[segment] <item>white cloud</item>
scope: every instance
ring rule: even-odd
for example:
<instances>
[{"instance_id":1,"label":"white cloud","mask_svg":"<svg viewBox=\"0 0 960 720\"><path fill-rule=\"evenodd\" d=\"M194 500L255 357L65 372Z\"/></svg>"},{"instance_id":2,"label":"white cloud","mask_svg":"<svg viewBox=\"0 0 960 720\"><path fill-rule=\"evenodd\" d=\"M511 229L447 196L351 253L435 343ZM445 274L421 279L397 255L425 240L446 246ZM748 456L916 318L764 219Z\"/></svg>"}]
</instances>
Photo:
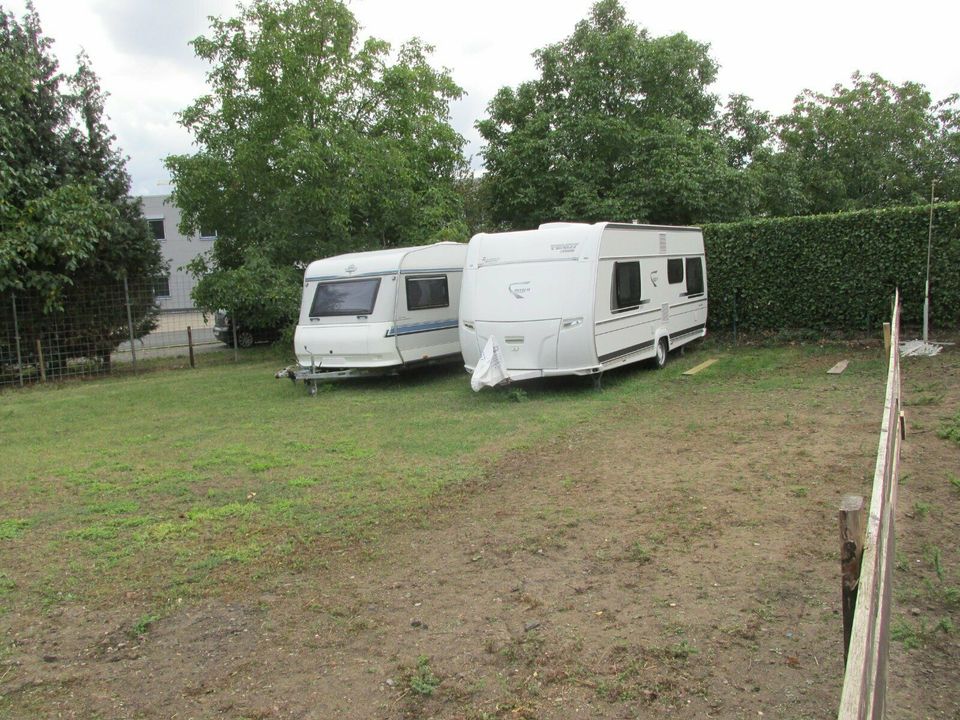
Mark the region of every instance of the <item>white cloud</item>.
<instances>
[{"instance_id":1,"label":"white cloud","mask_svg":"<svg viewBox=\"0 0 960 720\"><path fill-rule=\"evenodd\" d=\"M941 2L914 4L883 2L810 0L803 4L746 1L721 3L714 0L674 0L669 3L623 0L629 19L659 35L682 31L699 41L708 43L721 68L714 92L722 96L739 91L754 98L756 106L778 114L788 111L795 96L806 87L828 93L834 84L847 82L853 71L876 72L896 82L912 80L925 84L936 100L960 89L960 65L952 60L953 34L960 18L960 4ZM129 156L135 192L157 192L157 183L167 180L162 157L191 150L190 136L177 125L175 115L205 91L205 65L193 57L187 42L206 30L208 15L229 16L236 10L231 0L34 0L46 35L55 39L54 51L67 70L81 45L88 51L103 88L110 93L106 108L122 151ZM353 0L350 6L366 32L397 45L416 35L436 47L435 65L448 67L468 96L451 107L455 126L469 141L468 153L477 156L481 141L473 127L498 89L505 85L514 86L535 76L533 50L565 38L589 11L591 0L489 0L469 3L453 0ZM12 0L6 7L21 15L25 0Z\"/></svg>"}]
</instances>

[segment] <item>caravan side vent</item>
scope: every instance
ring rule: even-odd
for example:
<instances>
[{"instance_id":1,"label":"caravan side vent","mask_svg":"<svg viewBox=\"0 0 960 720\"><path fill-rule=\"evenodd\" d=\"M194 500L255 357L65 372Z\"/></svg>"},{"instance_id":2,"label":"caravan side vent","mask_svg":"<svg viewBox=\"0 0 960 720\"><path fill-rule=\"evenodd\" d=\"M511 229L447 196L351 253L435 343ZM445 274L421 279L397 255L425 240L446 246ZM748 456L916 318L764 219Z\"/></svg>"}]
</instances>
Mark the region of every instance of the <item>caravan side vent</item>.
<instances>
[{"instance_id":1,"label":"caravan side vent","mask_svg":"<svg viewBox=\"0 0 960 720\"><path fill-rule=\"evenodd\" d=\"M661 308L662 316L662 322L666 323L669 319L670 312L670 306L668 302L662 304Z\"/></svg>"},{"instance_id":2,"label":"caravan side vent","mask_svg":"<svg viewBox=\"0 0 960 720\"><path fill-rule=\"evenodd\" d=\"M664 255L667 251L667 237L666 233L659 233L658 238L659 236L659 252Z\"/></svg>"}]
</instances>

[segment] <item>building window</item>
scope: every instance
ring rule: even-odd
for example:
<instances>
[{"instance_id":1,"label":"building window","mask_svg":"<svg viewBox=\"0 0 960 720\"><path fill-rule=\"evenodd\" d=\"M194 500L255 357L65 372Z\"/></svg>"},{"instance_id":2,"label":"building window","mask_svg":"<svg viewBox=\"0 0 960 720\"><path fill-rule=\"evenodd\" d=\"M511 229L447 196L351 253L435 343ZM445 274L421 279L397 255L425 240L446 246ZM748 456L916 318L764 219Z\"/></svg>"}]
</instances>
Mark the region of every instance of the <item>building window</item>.
<instances>
[{"instance_id":1,"label":"building window","mask_svg":"<svg viewBox=\"0 0 960 720\"><path fill-rule=\"evenodd\" d=\"M217 231L212 229L206 228L201 227L200 234L200 240L214 240L217 236Z\"/></svg>"},{"instance_id":2,"label":"building window","mask_svg":"<svg viewBox=\"0 0 960 720\"><path fill-rule=\"evenodd\" d=\"M419 310L433 308L449 307L449 297L447 276L436 276L434 277L406 277L406 287L407 309L412 310Z\"/></svg>"},{"instance_id":3,"label":"building window","mask_svg":"<svg viewBox=\"0 0 960 720\"><path fill-rule=\"evenodd\" d=\"M682 282L684 277L683 265L683 261L680 257L673 259L668 259L667 264L668 284L677 284Z\"/></svg>"},{"instance_id":4,"label":"building window","mask_svg":"<svg viewBox=\"0 0 960 720\"><path fill-rule=\"evenodd\" d=\"M690 296L703 294L704 290L703 271L702 259L698 257L686 259L686 283L687 295Z\"/></svg>"},{"instance_id":5,"label":"building window","mask_svg":"<svg viewBox=\"0 0 960 720\"><path fill-rule=\"evenodd\" d=\"M322 283L318 284L310 311L310 317L316 317L355 315L369 315L373 312L381 278Z\"/></svg>"},{"instance_id":6,"label":"building window","mask_svg":"<svg viewBox=\"0 0 960 720\"><path fill-rule=\"evenodd\" d=\"M618 311L632 308L641 305L640 263L636 261L632 262L615 262L614 267L614 297L613 310Z\"/></svg>"},{"instance_id":7,"label":"building window","mask_svg":"<svg viewBox=\"0 0 960 720\"><path fill-rule=\"evenodd\" d=\"M159 277L154 280L154 296L157 298L170 298L170 277L168 276Z\"/></svg>"},{"instance_id":8,"label":"building window","mask_svg":"<svg viewBox=\"0 0 960 720\"><path fill-rule=\"evenodd\" d=\"M152 235L155 240L165 240L164 220L160 218L158 219L149 219L148 222Z\"/></svg>"}]
</instances>

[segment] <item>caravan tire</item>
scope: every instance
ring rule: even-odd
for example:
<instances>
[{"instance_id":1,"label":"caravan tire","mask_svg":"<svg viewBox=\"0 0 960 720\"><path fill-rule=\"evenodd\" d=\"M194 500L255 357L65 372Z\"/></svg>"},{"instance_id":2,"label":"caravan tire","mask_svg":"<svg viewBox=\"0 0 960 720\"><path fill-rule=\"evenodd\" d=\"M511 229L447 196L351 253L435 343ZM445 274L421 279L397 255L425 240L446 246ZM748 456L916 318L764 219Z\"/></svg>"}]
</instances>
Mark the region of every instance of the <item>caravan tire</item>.
<instances>
[{"instance_id":1,"label":"caravan tire","mask_svg":"<svg viewBox=\"0 0 960 720\"><path fill-rule=\"evenodd\" d=\"M654 361L657 369L661 369L666 365L668 356L668 346L667 339L664 337L658 341Z\"/></svg>"}]
</instances>

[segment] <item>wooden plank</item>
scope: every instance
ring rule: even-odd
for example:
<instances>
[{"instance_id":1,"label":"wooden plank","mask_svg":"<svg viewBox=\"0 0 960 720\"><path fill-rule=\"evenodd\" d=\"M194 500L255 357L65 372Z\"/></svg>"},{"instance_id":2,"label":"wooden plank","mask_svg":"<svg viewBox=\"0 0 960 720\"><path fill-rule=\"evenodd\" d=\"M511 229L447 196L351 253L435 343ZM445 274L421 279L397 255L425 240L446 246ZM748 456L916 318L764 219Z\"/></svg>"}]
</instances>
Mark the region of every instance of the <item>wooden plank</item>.
<instances>
[{"instance_id":1,"label":"wooden plank","mask_svg":"<svg viewBox=\"0 0 960 720\"><path fill-rule=\"evenodd\" d=\"M828 374L834 374L838 375L842 373L847 367L850 361L846 360L842 360L836 364L827 371Z\"/></svg>"},{"instance_id":2,"label":"wooden plank","mask_svg":"<svg viewBox=\"0 0 960 720\"><path fill-rule=\"evenodd\" d=\"M710 359L682 373L682 375L688 376L696 374L717 362L717 359Z\"/></svg>"},{"instance_id":3,"label":"wooden plank","mask_svg":"<svg viewBox=\"0 0 960 720\"><path fill-rule=\"evenodd\" d=\"M889 355L888 374L883 416L857 597L838 716L840 720L866 719L881 720L884 715L893 569L895 553L895 531L894 524L900 456L901 424L901 383L898 348L900 335L900 305L898 292L896 299L887 350Z\"/></svg>"}]
</instances>

